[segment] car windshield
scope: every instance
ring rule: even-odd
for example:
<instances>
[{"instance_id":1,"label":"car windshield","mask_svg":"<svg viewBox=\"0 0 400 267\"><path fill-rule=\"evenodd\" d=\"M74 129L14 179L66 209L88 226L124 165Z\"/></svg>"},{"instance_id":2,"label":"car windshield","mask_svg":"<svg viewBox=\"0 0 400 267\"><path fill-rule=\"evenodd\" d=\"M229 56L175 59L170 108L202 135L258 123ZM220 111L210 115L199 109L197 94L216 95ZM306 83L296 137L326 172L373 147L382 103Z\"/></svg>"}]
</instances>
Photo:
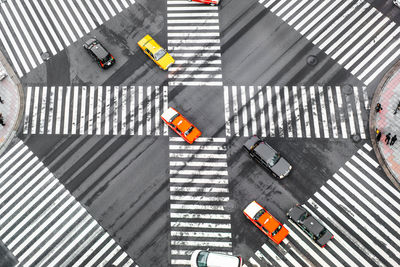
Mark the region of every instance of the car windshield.
<instances>
[{"instance_id":1,"label":"car windshield","mask_svg":"<svg viewBox=\"0 0 400 267\"><path fill-rule=\"evenodd\" d=\"M105 63L109 61L110 59L111 61L111 56L109 53L108 55L100 60L104 63Z\"/></svg>"},{"instance_id":2,"label":"car windshield","mask_svg":"<svg viewBox=\"0 0 400 267\"><path fill-rule=\"evenodd\" d=\"M279 161L280 157L279 153L277 153L268 161L268 165L271 167L272 167Z\"/></svg>"},{"instance_id":3,"label":"car windshield","mask_svg":"<svg viewBox=\"0 0 400 267\"><path fill-rule=\"evenodd\" d=\"M173 116L172 116L169 122L171 123L173 121L179 116L179 113L177 113Z\"/></svg>"},{"instance_id":4,"label":"car windshield","mask_svg":"<svg viewBox=\"0 0 400 267\"><path fill-rule=\"evenodd\" d=\"M265 212L265 210L260 210L259 213L258 211L254 217L255 220L258 220Z\"/></svg>"},{"instance_id":5,"label":"car windshield","mask_svg":"<svg viewBox=\"0 0 400 267\"><path fill-rule=\"evenodd\" d=\"M281 230L282 226L283 225L279 225L275 231L273 233L272 231L272 236L274 236Z\"/></svg>"},{"instance_id":6,"label":"car windshield","mask_svg":"<svg viewBox=\"0 0 400 267\"><path fill-rule=\"evenodd\" d=\"M157 61L161 59L166 53L167 52L163 49L161 49L157 51L154 55L155 60Z\"/></svg>"},{"instance_id":7,"label":"car windshield","mask_svg":"<svg viewBox=\"0 0 400 267\"><path fill-rule=\"evenodd\" d=\"M327 231L327 230L325 227L318 235L317 237L318 239L322 237Z\"/></svg>"},{"instance_id":8,"label":"car windshield","mask_svg":"<svg viewBox=\"0 0 400 267\"><path fill-rule=\"evenodd\" d=\"M184 132L185 137L186 136L192 132L194 128L192 125L188 130Z\"/></svg>"},{"instance_id":9,"label":"car windshield","mask_svg":"<svg viewBox=\"0 0 400 267\"><path fill-rule=\"evenodd\" d=\"M197 257L197 266L200 267L207 267L207 260L209 253L210 252L202 251L200 252L199 253Z\"/></svg>"},{"instance_id":10,"label":"car windshield","mask_svg":"<svg viewBox=\"0 0 400 267\"><path fill-rule=\"evenodd\" d=\"M309 215L307 211L306 211L301 215L299 220L301 221L299 222L303 222Z\"/></svg>"}]
</instances>

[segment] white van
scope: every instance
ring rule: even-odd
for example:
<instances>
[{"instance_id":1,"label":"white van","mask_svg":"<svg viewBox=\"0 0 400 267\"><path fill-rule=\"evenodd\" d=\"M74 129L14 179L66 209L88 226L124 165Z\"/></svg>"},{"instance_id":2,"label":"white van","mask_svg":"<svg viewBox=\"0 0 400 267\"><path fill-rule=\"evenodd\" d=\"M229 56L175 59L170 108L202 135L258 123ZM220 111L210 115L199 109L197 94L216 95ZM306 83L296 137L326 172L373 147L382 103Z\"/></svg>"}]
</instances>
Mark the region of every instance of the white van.
<instances>
[{"instance_id":1,"label":"white van","mask_svg":"<svg viewBox=\"0 0 400 267\"><path fill-rule=\"evenodd\" d=\"M191 267L242 267L243 262L241 257L239 256L234 256L212 252L201 250L195 250L192 255L191 258Z\"/></svg>"}]
</instances>

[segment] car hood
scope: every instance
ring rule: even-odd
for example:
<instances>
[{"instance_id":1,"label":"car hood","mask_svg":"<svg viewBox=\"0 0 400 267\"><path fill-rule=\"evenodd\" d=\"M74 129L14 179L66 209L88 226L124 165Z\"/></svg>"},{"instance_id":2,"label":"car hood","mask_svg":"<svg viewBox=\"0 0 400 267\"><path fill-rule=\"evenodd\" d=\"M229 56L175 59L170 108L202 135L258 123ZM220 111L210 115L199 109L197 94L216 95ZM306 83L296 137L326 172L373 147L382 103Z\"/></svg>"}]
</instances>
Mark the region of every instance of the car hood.
<instances>
[{"instance_id":1,"label":"car hood","mask_svg":"<svg viewBox=\"0 0 400 267\"><path fill-rule=\"evenodd\" d=\"M162 58L157 61L163 70L165 70L171 65L175 62L175 61L171 55L167 52L166 53Z\"/></svg>"},{"instance_id":2,"label":"car hood","mask_svg":"<svg viewBox=\"0 0 400 267\"><path fill-rule=\"evenodd\" d=\"M282 157L281 156L279 160L272 168L271 166L272 171L278 175L279 177L283 175L284 176L288 175L291 169L291 165Z\"/></svg>"},{"instance_id":3,"label":"car hood","mask_svg":"<svg viewBox=\"0 0 400 267\"><path fill-rule=\"evenodd\" d=\"M321 246L321 247L327 244L333 237L332 233L328 230L326 230L326 231L320 238L316 240L317 244Z\"/></svg>"},{"instance_id":4,"label":"car hood","mask_svg":"<svg viewBox=\"0 0 400 267\"><path fill-rule=\"evenodd\" d=\"M283 226L280 230L276 235L272 237L278 244L289 234L289 231Z\"/></svg>"},{"instance_id":5,"label":"car hood","mask_svg":"<svg viewBox=\"0 0 400 267\"><path fill-rule=\"evenodd\" d=\"M304 213L304 210L298 206L294 206L296 207L291 208L288 213L288 216L293 219L292 220L297 222Z\"/></svg>"},{"instance_id":6,"label":"car hood","mask_svg":"<svg viewBox=\"0 0 400 267\"><path fill-rule=\"evenodd\" d=\"M195 126L194 129L185 137L188 139L189 143L193 143L200 135L201 137L201 133Z\"/></svg>"},{"instance_id":7,"label":"car hood","mask_svg":"<svg viewBox=\"0 0 400 267\"><path fill-rule=\"evenodd\" d=\"M260 139L256 136L252 136L248 141L247 140L243 146L249 150L250 150L253 145L257 143Z\"/></svg>"}]
</instances>

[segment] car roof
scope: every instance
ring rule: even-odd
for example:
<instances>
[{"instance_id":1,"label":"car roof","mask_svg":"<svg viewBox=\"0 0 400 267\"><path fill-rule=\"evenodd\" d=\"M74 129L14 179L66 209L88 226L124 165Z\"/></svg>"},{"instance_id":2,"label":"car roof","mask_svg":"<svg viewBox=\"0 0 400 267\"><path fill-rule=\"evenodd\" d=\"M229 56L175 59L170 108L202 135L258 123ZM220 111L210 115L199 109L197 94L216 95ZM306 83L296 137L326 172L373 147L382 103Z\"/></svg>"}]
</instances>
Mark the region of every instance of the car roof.
<instances>
[{"instance_id":1,"label":"car roof","mask_svg":"<svg viewBox=\"0 0 400 267\"><path fill-rule=\"evenodd\" d=\"M270 232L271 232L275 231L280 224L269 212L267 212L263 214L258 220L262 226L268 230Z\"/></svg>"},{"instance_id":2,"label":"car roof","mask_svg":"<svg viewBox=\"0 0 400 267\"><path fill-rule=\"evenodd\" d=\"M308 230L309 231L315 235L317 235L318 236L325 227L311 215L304 220L303 224Z\"/></svg>"},{"instance_id":3,"label":"car roof","mask_svg":"<svg viewBox=\"0 0 400 267\"><path fill-rule=\"evenodd\" d=\"M173 124L181 131L183 132L187 130L192 126L190 122L185 118L181 115L174 119L175 120L171 123Z\"/></svg>"},{"instance_id":4,"label":"car roof","mask_svg":"<svg viewBox=\"0 0 400 267\"><path fill-rule=\"evenodd\" d=\"M93 38L91 38L85 42L88 46L92 46L89 49L100 59L106 58L108 56L109 52L101 45L99 41Z\"/></svg>"},{"instance_id":5,"label":"car roof","mask_svg":"<svg viewBox=\"0 0 400 267\"><path fill-rule=\"evenodd\" d=\"M268 160L274 157L274 156L277 152L271 147L267 144L263 142L261 142L254 150L259 156L265 160Z\"/></svg>"}]
</instances>

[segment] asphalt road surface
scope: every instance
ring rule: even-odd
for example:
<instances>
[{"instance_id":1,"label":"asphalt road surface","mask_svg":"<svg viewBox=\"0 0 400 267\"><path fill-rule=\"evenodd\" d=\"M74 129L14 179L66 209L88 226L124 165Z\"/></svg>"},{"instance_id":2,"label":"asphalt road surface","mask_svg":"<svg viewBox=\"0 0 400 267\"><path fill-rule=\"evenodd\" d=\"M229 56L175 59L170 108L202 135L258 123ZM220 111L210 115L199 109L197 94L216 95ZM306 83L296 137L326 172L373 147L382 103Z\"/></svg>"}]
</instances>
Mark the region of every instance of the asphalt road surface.
<instances>
[{"instance_id":1,"label":"asphalt road surface","mask_svg":"<svg viewBox=\"0 0 400 267\"><path fill-rule=\"evenodd\" d=\"M4 41L0 47L15 69L19 68L27 105L23 122L8 151L15 146L15 151L3 157L1 175L5 178L13 165L20 171L27 163L28 157L38 157L31 167L40 165L74 197L79 208L68 217L61 217L68 207L50 223L44 220L38 225L61 223L51 231L56 237L47 236L38 242L15 241L29 225L8 223L22 210L2 210L4 232L0 233L4 244L2 266L14 266L18 261L35 265L55 263L86 265L113 264L117 266L187 266L192 250L207 249L243 256L245 266L395 266L400 264L399 192L394 189L379 166L370 145L368 126L369 104L376 87L385 72L399 57L391 58L397 46L389 35L399 27L388 28L381 40L376 36L399 19L400 10L389 1L348 1L344 4L335 1L323 7L321 0L295 9L295 3L276 4L272 1L251 1L223 0L218 8L184 1L119 1L91 1L107 10L108 18L101 14L101 22L95 13L103 14L101 8L90 9L93 26L83 11L70 18L63 4L48 7L59 16L53 22L45 4L36 5L34 1L20 5L9 6L11 1L1 4L1 16L17 8L13 21L23 16L23 8L40 37L28 36L19 23L20 34L15 34L18 49L8 50ZM251 159L242 146L251 135L261 136L293 165L293 169L288 178L279 181ZM285 215L297 203L302 204L334 232L335 238L322 250ZM243 215L242 210L255 199L289 229L290 234L281 245L274 244ZM162 123L159 117L168 106L176 108L202 131L202 138L189 146ZM162 46L168 49L177 62L169 71L162 71L136 45L145 34L150 34ZM102 71L83 49L82 44L89 36L95 36L116 57L116 65ZM47 51L57 51L41 64L34 50L40 47L40 38ZM12 29L12 19L5 16L0 22L0 28L11 45L3 20ZM29 4L38 12L42 8L49 24L42 18L35 20ZM381 68L379 55L386 54L387 65ZM388 49L375 52L386 39ZM98 230L90 230L89 221L100 226ZM87 231L88 242L81 246L85 237L78 234ZM51 241L55 249L39 247ZM318 25L324 26L318 34L311 36ZM51 41L47 44L40 22ZM85 208L88 217L77 218ZM341 41L344 29L351 34ZM328 22L337 10L336 22ZM11 237L12 226L20 230ZM41 169L29 174L32 180ZM2 200L12 201L2 192ZM22 24L31 27L26 17ZM377 16L371 25L369 16ZM38 239L45 232L35 232ZM15 194L24 187L15 187ZM128 261L123 251L133 260ZM23 148L21 155L13 158Z\"/></svg>"}]
</instances>

